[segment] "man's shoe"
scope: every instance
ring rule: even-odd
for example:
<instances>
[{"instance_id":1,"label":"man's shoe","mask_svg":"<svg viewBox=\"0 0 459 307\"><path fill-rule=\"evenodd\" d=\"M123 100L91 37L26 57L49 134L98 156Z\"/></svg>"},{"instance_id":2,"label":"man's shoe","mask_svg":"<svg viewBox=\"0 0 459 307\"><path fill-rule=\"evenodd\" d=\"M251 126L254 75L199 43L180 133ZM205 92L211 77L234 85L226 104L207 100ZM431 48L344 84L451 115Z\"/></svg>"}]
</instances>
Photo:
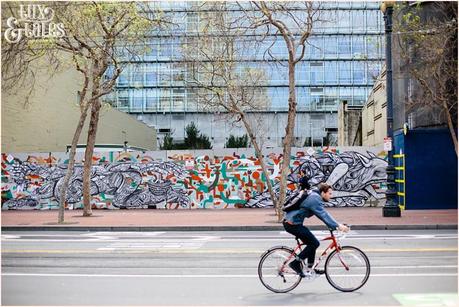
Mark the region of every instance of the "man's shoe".
<instances>
[{"instance_id":1,"label":"man's shoe","mask_svg":"<svg viewBox=\"0 0 459 307\"><path fill-rule=\"evenodd\" d=\"M317 275L321 275L325 274L325 270L318 269L314 269L314 270Z\"/></svg>"},{"instance_id":2,"label":"man's shoe","mask_svg":"<svg viewBox=\"0 0 459 307\"><path fill-rule=\"evenodd\" d=\"M296 260L293 260L293 261L289 263L289 267L295 271L299 276L303 278L307 276L303 273L301 266L300 261Z\"/></svg>"}]
</instances>

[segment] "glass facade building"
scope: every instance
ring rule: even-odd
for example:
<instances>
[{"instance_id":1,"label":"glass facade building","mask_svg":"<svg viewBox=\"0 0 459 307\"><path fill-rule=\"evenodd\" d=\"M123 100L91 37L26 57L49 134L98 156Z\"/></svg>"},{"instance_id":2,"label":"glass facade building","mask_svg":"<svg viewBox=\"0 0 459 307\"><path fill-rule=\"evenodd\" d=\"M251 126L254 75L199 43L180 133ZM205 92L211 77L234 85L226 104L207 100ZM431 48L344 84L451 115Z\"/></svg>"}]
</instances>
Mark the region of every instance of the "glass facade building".
<instances>
[{"instance_id":1,"label":"glass facade building","mask_svg":"<svg viewBox=\"0 0 459 307\"><path fill-rule=\"evenodd\" d=\"M320 125L314 128L326 134L326 130L331 131L337 127L336 113L340 102L346 100L349 105L364 105L374 82L380 71L384 60L384 27L383 16L379 9L379 2L356 2L332 1L321 3L321 21L316 22L313 27L313 32L309 39L304 57L296 66L296 91L299 114L304 113L330 117L316 123L310 118L311 123L304 126ZM152 29L150 44L144 54L129 62L117 82L115 90L108 98L118 109L132 114L149 125L155 125L159 132L174 132L176 138L180 139L182 131L175 131L174 119L189 121L183 116L202 113L195 90L187 85L191 67L183 58L183 47L199 39L202 34L201 19L209 14L222 14L218 11L203 10L200 2L185 2L156 2L152 5L159 7L165 16L172 21L173 26L160 30ZM255 67L264 71L267 78L259 86L265 89L269 101L266 113L280 114L288 112L288 81L287 50L283 38L279 35L270 35L256 48L245 53L239 64L241 68L248 67ZM276 66L264 57L264 51L271 46L270 53L276 57ZM311 131L302 131L296 136L304 139ZM230 14L237 16L241 13L235 5ZM212 139L225 138L230 134L226 131L223 136L211 135ZM173 116L168 120L164 120L160 117L167 114ZM209 134L203 127L202 132ZM321 127L325 122L328 127Z\"/></svg>"}]
</instances>

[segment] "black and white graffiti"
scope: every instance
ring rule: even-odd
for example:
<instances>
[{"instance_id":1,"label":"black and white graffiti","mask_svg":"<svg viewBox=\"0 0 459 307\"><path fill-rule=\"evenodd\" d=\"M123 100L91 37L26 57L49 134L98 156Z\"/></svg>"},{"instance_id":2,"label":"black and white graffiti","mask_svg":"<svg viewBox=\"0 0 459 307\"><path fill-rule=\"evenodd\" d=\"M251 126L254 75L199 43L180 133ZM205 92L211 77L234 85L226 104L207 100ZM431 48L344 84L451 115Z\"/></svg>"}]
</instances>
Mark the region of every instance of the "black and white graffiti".
<instances>
[{"instance_id":1,"label":"black and white graffiti","mask_svg":"<svg viewBox=\"0 0 459 307\"><path fill-rule=\"evenodd\" d=\"M112 205L117 208L150 208L165 207L165 203L176 204L181 207L188 208L190 201L184 183L188 173L182 165L171 162L151 162L149 163L116 163L92 166L91 179L91 195L105 194L113 196ZM68 165L61 165L50 167L16 160L10 167L10 175L18 189L32 191L26 198L10 199L3 204L3 209L35 209L43 200L50 199L58 201L66 170ZM82 180L83 166L77 165L71 177L66 197L67 203L74 204L81 201L83 194L83 184ZM174 178L175 184L170 180Z\"/></svg>"},{"instance_id":2,"label":"black and white graffiti","mask_svg":"<svg viewBox=\"0 0 459 307\"><path fill-rule=\"evenodd\" d=\"M368 199L373 198L378 200L385 198L384 192L376 191L375 186L385 183L387 177L386 172L387 162L369 151L366 155L356 152L344 152L340 154L336 154L331 152L327 152L320 155L302 157L300 160L300 165L293 170L288 179L288 183L297 183L300 177L300 171L309 178L309 182L312 188L320 183L324 182L332 186L333 190L333 197L328 204L330 206L363 206ZM252 198L246 205L250 207L272 207L273 205L269 195L268 190ZM275 191L277 195L279 192L279 184L275 184ZM287 195L291 192L288 190Z\"/></svg>"}]
</instances>

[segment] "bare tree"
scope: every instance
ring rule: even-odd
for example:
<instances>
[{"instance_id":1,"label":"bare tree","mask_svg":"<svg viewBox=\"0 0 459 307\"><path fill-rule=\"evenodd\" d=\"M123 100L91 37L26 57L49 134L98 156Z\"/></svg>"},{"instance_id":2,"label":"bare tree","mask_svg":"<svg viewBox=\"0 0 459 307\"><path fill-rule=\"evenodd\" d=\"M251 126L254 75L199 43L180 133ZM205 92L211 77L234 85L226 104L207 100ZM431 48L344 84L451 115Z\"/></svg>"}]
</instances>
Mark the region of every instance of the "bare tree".
<instances>
[{"instance_id":1,"label":"bare tree","mask_svg":"<svg viewBox=\"0 0 459 307\"><path fill-rule=\"evenodd\" d=\"M69 163L62 187L60 191L60 203L58 217L58 223L64 223L64 211L68 186L74 170L76 147L89 111L90 118L84 164L83 187L84 216L92 215L90 202L91 194L91 168L100 111L102 104L102 98L113 90L116 80L121 73L126 63L146 51L146 43L149 38L148 33L166 23L162 12L156 8L155 3L136 2L51 2L46 6L52 9L54 22L63 24L65 28L65 36L60 38L30 39L24 38L14 44L7 45L2 39L2 49L6 51L2 56L2 79L8 82L2 89L15 88L14 83L33 77L35 63L42 62L49 64L55 64L43 56L50 54L57 64L67 63L70 58L70 63L82 76L81 88L78 92L80 109L81 113L73 138L69 158ZM11 13L17 12L20 3L14 3L3 6L2 2L2 9L6 9ZM4 15L2 10L2 24ZM19 69L14 66L21 65Z\"/></svg>"},{"instance_id":2,"label":"bare tree","mask_svg":"<svg viewBox=\"0 0 459 307\"><path fill-rule=\"evenodd\" d=\"M458 28L457 19L458 3L450 1L442 1L425 4L419 3L415 6L399 3L395 8L394 34L402 63L401 68L401 73L406 75L408 82L408 93L405 101L406 113L417 119L416 125L447 125L457 154L458 147L457 142L457 69L458 65L457 58L457 32Z\"/></svg>"},{"instance_id":3,"label":"bare tree","mask_svg":"<svg viewBox=\"0 0 459 307\"><path fill-rule=\"evenodd\" d=\"M319 4L310 2L241 2L239 3L205 3L207 13L212 6L214 11L218 10L221 14L201 14L200 35L196 37L194 42L188 44L186 53L191 63L192 77L192 82L195 86L195 94L206 107L226 112L232 117L236 116L236 121L242 122L256 151L257 156L262 163L263 173L268 178L265 168L260 143L261 139L257 137L252 125L248 120L249 112L269 108L267 93L259 84L267 84L267 76L266 72L256 67L252 67L242 61L244 52L255 50L263 52L265 59L270 59L272 63L285 63L271 51L277 36L285 42L285 55L287 55L289 92L288 105L288 118L283 146L283 158L281 170L280 191L278 198L274 192L270 181L268 180L268 189L274 205L279 222L283 217L283 213L280 207L286 195L287 178L290 168L291 146L293 137L297 105L295 89L295 65L304 58L308 39L312 32L312 25L319 20ZM267 43L270 39L271 44Z\"/></svg>"},{"instance_id":4,"label":"bare tree","mask_svg":"<svg viewBox=\"0 0 459 307\"><path fill-rule=\"evenodd\" d=\"M279 222L283 217L283 213L280 207L286 197L287 177L290 171L291 148L294 130L297 104L295 88L296 83L295 76L295 70L296 66L304 57L308 40L312 33L314 23L319 22L320 3L316 2L272 2L254 1L249 3L239 2L239 7L243 10L248 21L248 26L257 33L264 33L260 31L266 30L262 38L269 35L280 36L285 43L287 57L288 69L289 99L288 97L288 117L283 144L283 157L281 169L280 188L279 198L275 207ZM268 47L267 54L272 57L276 56L269 51L274 44L274 40L272 45Z\"/></svg>"},{"instance_id":5,"label":"bare tree","mask_svg":"<svg viewBox=\"0 0 459 307\"><path fill-rule=\"evenodd\" d=\"M59 10L58 18L65 24L67 36L56 42L56 46L62 50L71 54L76 68L83 75L84 81L80 95L81 116L72 143L69 166L61 192L59 222L63 221L63 204L69 180L72 173L76 146L89 108L91 112L84 159L83 180L83 216L92 216L91 203L91 180L92 160L95 144L100 112L102 105L101 98L111 92L118 77L121 73L125 63L140 53L145 52L147 33L162 23L161 14L153 10L147 3L125 2L121 3L101 2L77 4L70 3L65 10Z\"/></svg>"},{"instance_id":6,"label":"bare tree","mask_svg":"<svg viewBox=\"0 0 459 307\"><path fill-rule=\"evenodd\" d=\"M200 14L200 34L188 39L187 43L183 48L184 59L188 64L189 75L186 85L191 88L198 103L198 107L208 111L220 112L235 125L242 123L247 132L261 166L263 174L267 180L268 191L276 205L276 199L269 173L262 152L262 140L260 130L254 127L257 121L253 121L249 112L266 109L268 105L268 99L265 88L259 86L267 83L266 72L259 67L251 67L240 62L244 57L245 51L252 47L244 36L245 29L237 26L237 22L228 10L227 3L222 2L216 3L203 3L197 10L202 10Z\"/></svg>"}]
</instances>

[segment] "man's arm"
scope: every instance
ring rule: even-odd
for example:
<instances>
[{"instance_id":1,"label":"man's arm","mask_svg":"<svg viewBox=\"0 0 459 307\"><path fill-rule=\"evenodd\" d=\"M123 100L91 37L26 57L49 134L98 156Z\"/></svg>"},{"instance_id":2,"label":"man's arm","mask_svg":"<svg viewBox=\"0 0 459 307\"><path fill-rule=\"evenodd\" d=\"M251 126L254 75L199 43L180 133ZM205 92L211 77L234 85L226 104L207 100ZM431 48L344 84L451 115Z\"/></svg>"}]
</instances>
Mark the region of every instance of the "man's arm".
<instances>
[{"instance_id":1,"label":"man's arm","mask_svg":"<svg viewBox=\"0 0 459 307\"><path fill-rule=\"evenodd\" d=\"M339 224L324 208L323 203L319 202L313 206L312 210L317 217L321 220L331 229L338 229L339 225Z\"/></svg>"}]
</instances>

